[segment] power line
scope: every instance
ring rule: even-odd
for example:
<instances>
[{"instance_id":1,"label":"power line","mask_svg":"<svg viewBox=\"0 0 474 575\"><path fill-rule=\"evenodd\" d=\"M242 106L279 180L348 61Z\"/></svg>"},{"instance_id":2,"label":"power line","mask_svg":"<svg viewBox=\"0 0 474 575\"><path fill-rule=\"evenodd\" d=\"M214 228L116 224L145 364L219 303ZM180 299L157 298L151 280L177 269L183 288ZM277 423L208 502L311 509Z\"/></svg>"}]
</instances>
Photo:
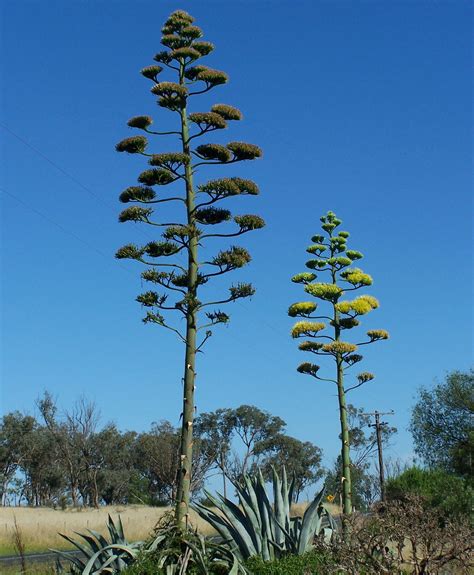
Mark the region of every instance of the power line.
<instances>
[{"instance_id":1,"label":"power line","mask_svg":"<svg viewBox=\"0 0 474 575\"><path fill-rule=\"evenodd\" d=\"M72 237L83 244L87 247L106 259L111 263L111 257L100 250L97 247L85 240L80 236L63 226L53 219L34 207L25 202L17 196L3 188L0 188L0 192L10 197L31 211L59 229L63 233ZM117 265L128 273L135 273L124 266L117 262Z\"/></svg>"},{"instance_id":2,"label":"power line","mask_svg":"<svg viewBox=\"0 0 474 575\"><path fill-rule=\"evenodd\" d=\"M369 427L375 427L378 453L379 469L379 476L381 496L381 500L385 502L385 479L384 475L383 454L382 437L381 435L382 431L382 427L388 425L388 422L380 422L380 416L387 415L394 415L394 411L392 410L389 412L380 412L376 411L372 413L365 413L362 415L373 416L375 419L375 423L369 425Z\"/></svg>"}]
</instances>

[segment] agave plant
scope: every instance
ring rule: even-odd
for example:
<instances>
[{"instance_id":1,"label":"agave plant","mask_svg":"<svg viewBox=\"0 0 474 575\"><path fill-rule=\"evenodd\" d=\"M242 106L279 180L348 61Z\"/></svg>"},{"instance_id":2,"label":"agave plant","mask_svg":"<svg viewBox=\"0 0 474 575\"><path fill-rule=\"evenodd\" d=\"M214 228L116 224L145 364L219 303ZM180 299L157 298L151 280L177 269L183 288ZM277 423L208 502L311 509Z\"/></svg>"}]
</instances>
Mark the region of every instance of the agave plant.
<instances>
[{"instance_id":1,"label":"agave plant","mask_svg":"<svg viewBox=\"0 0 474 575\"><path fill-rule=\"evenodd\" d=\"M260 471L254 476L244 475L241 484L234 483L239 502L238 505L219 494L215 497L206 491L207 496L217 509L216 511L197 503L192 506L200 516L211 524L241 560L245 560L252 556L259 556L265 560L273 560L287 553L302 554L312 549L314 537L323 537L328 541L336 527L335 522L322 504L325 488L320 491L308 507L302 517L292 517L290 513L295 481L294 477L289 484L284 467L281 480L274 468L272 477L274 502L272 506L265 489L265 481Z\"/></svg>"},{"instance_id":2,"label":"agave plant","mask_svg":"<svg viewBox=\"0 0 474 575\"><path fill-rule=\"evenodd\" d=\"M53 550L57 555L58 572L63 572L60 562L60 558L65 559L69 562L69 572L73 575L91 575L120 573L126 569L136 558L144 542L128 543L125 537L121 518L115 523L109 514L107 526L110 537L110 541L98 532L88 529L88 533L75 533L85 541L80 542L64 534L59 534L81 552L80 556L73 555L59 550Z\"/></svg>"}]
</instances>

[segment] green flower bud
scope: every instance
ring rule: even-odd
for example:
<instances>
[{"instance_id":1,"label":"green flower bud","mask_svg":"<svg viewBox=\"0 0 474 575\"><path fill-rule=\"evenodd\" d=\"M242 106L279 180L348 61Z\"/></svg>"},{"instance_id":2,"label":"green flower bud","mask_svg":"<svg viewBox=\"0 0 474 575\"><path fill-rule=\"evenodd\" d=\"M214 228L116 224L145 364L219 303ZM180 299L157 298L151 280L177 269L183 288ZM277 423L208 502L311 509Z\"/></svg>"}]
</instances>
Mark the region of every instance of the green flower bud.
<instances>
[{"instance_id":1,"label":"green flower bud","mask_svg":"<svg viewBox=\"0 0 474 575\"><path fill-rule=\"evenodd\" d=\"M133 244L128 244L118 249L114 257L117 259L140 259L144 253L142 249Z\"/></svg>"},{"instance_id":2,"label":"green flower bud","mask_svg":"<svg viewBox=\"0 0 474 575\"><path fill-rule=\"evenodd\" d=\"M235 223L241 227L241 231L249 231L264 228L265 224L264 220L260 216L247 214L249 215L234 216Z\"/></svg>"},{"instance_id":3,"label":"green flower bud","mask_svg":"<svg viewBox=\"0 0 474 575\"><path fill-rule=\"evenodd\" d=\"M198 222L202 224L209 225L213 225L221 223L230 220L231 216L231 211L223 209L214 207L207 207L205 208L197 209L195 212L195 217Z\"/></svg>"},{"instance_id":4,"label":"green flower bud","mask_svg":"<svg viewBox=\"0 0 474 575\"><path fill-rule=\"evenodd\" d=\"M316 274L311 273L307 272L303 272L293 276L291 279L292 282L297 283L309 283L315 280L316 278Z\"/></svg>"},{"instance_id":5,"label":"green flower bud","mask_svg":"<svg viewBox=\"0 0 474 575\"><path fill-rule=\"evenodd\" d=\"M365 383L374 379L375 376L372 373L368 372L363 372L357 375L358 382L360 383Z\"/></svg>"},{"instance_id":6,"label":"green flower bud","mask_svg":"<svg viewBox=\"0 0 474 575\"><path fill-rule=\"evenodd\" d=\"M233 153L234 159L239 160L251 160L262 157L262 151L259 147L255 145L242 142L230 142L226 147Z\"/></svg>"},{"instance_id":7,"label":"green flower bud","mask_svg":"<svg viewBox=\"0 0 474 575\"><path fill-rule=\"evenodd\" d=\"M129 187L120 194L119 199L122 203L127 203L131 201L147 202L155 200L156 195L153 189L143 186L133 186Z\"/></svg>"},{"instance_id":8,"label":"green flower bud","mask_svg":"<svg viewBox=\"0 0 474 575\"><path fill-rule=\"evenodd\" d=\"M173 175L169 173L169 171L162 169L157 169L155 168L153 169L146 170L139 175L138 180L139 182L148 186L159 185L166 185L170 183L175 179Z\"/></svg>"},{"instance_id":9,"label":"green flower bud","mask_svg":"<svg viewBox=\"0 0 474 575\"><path fill-rule=\"evenodd\" d=\"M149 127L152 123L153 121L151 117L147 116L138 116L131 118L127 123L129 127L131 127L141 129L145 129Z\"/></svg>"},{"instance_id":10,"label":"green flower bud","mask_svg":"<svg viewBox=\"0 0 474 575\"><path fill-rule=\"evenodd\" d=\"M141 222L148 222L149 217L153 212L152 208L144 208L136 206L132 206L122 211L119 215L119 222L123 223L127 221Z\"/></svg>"},{"instance_id":11,"label":"green flower bud","mask_svg":"<svg viewBox=\"0 0 474 575\"><path fill-rule=\"evenodd\" d=\"M379 330L368 330L367 334L371 340L372 341L382 340L390 338L389 337L389 333L385 330L377 329Z\"/></svg>"},{"instance_id":12,"label":"green flower bud","mask_svg":"<svg viewBox=\"0 0 474 575\"><path fill-rule=\"evenodd\" d=\"M301 373L313 376L317 376L316 375L320 368L320 366L306 362L301 364L300 364L297 369L298 372Z\"/></svg>"},{"instance_id":13,"label":"green flower bud","mask_svg":"<svg viewBox=\"0 0 474 575\"><path fill-rule=\"evenodd\" d=\"M216 104L211 107L211 111L220 115L226 120L242 120L242 113L236 108L229 105L223 104Z\"/></svg>"},{"instance_id":14,"label":"green flower bud","mask_svg":"<svg viewBox=\"0 0 474 575\"><path fill-rule=\"evenodd\" d=\"M337 302L338 298L342 295L343 291L340 287L334 284L317 283L315 284L309 284L305 286L305 291L310 294L321 299L333 302Z\"/></svg>"},{"instance_id":15,"label":"green flower bud","mask_svg":"<svg viewBox=\"0 0 474 575\"><path fill-rule=\"evenodd\" d=\"M216 160L225 163L231 160L231 154L229 150L225 147L221 145L217 144L204 144L196 147L196 152L203 158L207 160Z\"/></svg>"},{"instance_id":16,"label":"green flower bud","mask_svg":"<svg viewBox=\"0 0 474 575\"><path fill-rule=\"evenodd\" d=\"M126 152L131 154L140 153L144 153L147 146L147 138L144 136L134 136L125 139L119 142L116 146L116 151L121 152Z\"/></svg>"}]
</instances>

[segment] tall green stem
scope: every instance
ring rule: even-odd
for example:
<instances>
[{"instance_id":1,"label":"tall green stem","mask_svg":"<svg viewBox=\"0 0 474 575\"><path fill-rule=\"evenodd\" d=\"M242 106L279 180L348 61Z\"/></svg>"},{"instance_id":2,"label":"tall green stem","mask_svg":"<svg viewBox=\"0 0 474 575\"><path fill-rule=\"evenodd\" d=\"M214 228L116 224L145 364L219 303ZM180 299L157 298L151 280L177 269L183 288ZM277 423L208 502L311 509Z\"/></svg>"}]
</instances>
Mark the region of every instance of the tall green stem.
<instances>
[{"instance_id":1,"label":"tall green stem","mask_svg":"<svg viewBox=\"0 0 474 575\"><path fill-rule=\"evenodd\" d=\"M181 440L180 445L180 457L176 509L175 513L177 524L182 527L186 526L189 510L190 492L192 468L194 405L197 316L196 306L197 302L198 250L198 239L195 232L195 219L194 215L195 203L189 136L187 110L185 106L180 112L181 126L182 152L190 158L185 167L187 221L190 231L188 249L188 277L187 300L188 309L187 314L185 359ZM180 74L180 84L184 85L184 65L181 65Z\"/></svg>"},{"instance_id":2,"label":"tall green stem","mask_svg":"<svg viewBox=\"0 0 474 575\"><path fill-rule=\"evenodd\" d=\"M350 451L349 434L347 418L347 410L344 386L344 378L343 361L341 353L336 355L338 399L340 416L341 442L342 476L341 475L342 487L342 493L343 511L344 515L349 515L352 511L351 477L350 460ZM341 330L339 321L340 315L335 305L333 305L333 309L334 337L335 341L340 341L340 334ZM333 284L336 284L336 271L333 266L331 271ZM331 247L331 257L334 257L334 251Z\"/></svg>"}]
</instances>

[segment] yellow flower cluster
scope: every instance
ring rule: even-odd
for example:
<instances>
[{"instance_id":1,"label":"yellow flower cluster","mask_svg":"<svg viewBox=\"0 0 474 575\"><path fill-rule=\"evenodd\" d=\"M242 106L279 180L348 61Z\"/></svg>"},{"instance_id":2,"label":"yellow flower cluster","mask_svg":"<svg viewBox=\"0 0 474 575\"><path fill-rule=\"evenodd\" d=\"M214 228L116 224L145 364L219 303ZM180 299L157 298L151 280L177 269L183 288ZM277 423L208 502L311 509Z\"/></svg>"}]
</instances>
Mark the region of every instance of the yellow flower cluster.
<instances>
[{"instance_id":1,"label":"yellow flower cluster","mask_svg":"<svg viewBox=\"0 0 474 575\"><path fill-rule=\"evenodd\" d=\"M355 286L360 286L364 285L368 286L373 283L372 277L361 270L357 268L349 269L341 273L341 277L350 283Z\"/></svg>"},{"instance_id":2,"label":"yellow flower cluster","mask_svg":"<svg viewBox=\"0 0 474 575\"><path fill-rule=\"evenodd\" d=\"M301 315L308 315L317 309L317 304L313 302L298 302L300 303L295 303L290 306L288 310L288 316L295 317Z\"/></svg>"},{"instance_id":3,"label":"yellow flower cluster","mask_svg":"<svg viewBox=\"0 0 474 575\"><path fill-rule=\"evenodd\" d=\"M389 333L385 330L377 329L379 330L370 330L366 333L370 338L373 341L385 339L389 339Z\"/></svg>"},{"instance_id":4,"label":"yellow flower cluster","mask_svg":"<svg viewBox=\"0 0 474 575\"><path fill-rule=\"evenodd\" d=\"M291 330L291 334L293 338L297 338L303 336L314 337L318 332L322 330L326 327L324 323L304 321L300 321L295 324Z\"/></svg>"},{"instance_id":5,"label":"yellow flower cluster","mask_svg":"<svg viewBox=\"0 0 474 575\"><path fill-rule=\"evenodd\" d=\"M309 284L305 286L305 291L311 295L318 298L330 301L336 301L342 295L343 291L340 287L335 284L319 283Z\"/></svg>"},{"instance_id":6,"label":"yellow flower cluster","mask_svg":"<svg viewBox=\"0 0 474 575\"><path fill-rule=\"evenodd\" d=\"M336 303L336 309L341 313L346 314L353 311L356 315L364 315L375 309L379 307L379 302L375 297L367 295L363 295L351 301L346 300Z\"/></svg>"},{"instance_id":7,"label":"yellow flower cluster","mask_svg":"<svg viewBox=\"0 0 474 575\"><path fill-rule=\"evenodd\" d=\"M350 353L357 350L357 345L346 342L340 341L336 341L331 343L322 345L322 350L328 353L334 354L345 354Z\"/></svg>"}]
</instances>

